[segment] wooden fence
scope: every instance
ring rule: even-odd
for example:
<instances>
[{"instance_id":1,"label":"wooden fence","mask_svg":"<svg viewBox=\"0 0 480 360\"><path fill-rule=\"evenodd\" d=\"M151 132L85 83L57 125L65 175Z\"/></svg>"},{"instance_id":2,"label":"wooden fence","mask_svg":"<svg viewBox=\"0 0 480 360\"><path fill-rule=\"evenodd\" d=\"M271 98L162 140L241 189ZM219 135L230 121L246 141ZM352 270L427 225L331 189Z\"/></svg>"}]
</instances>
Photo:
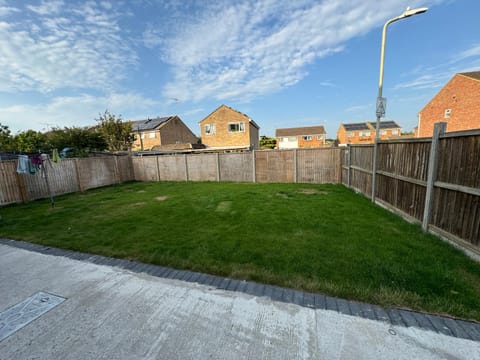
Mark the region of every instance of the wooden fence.
<instances>
[{"instance_id":1,"label":"wooden fence","mask_svg":"<svg viewBox=\"0 0 480 360\"><path fill-rule=\"evenodd\" d=\"M437 125L433 138L382 141L378 142L378 164L375 172L377 185L374 194L375 202L397 212L412 221L421 223L423 228L455 242L465 248L480 255L480 130L449 133L444 133L445 125ZM372 196L373 145L367 146L350 146L343 151L342 183L368 196Z\"/></svg>"},{"instance_id":2,"label":"wooden fence","mask_svg":"<svg viewBox=\"0 0 480 360\"><path fill-rule=\"evenodd\" d=\"M294 182L317 183L341 183L341 149L313 149L270 151L258 151L243 153L212 153L132 157L128 156L118 157L102 157L78 159L66 159L56 165L45 161L45 168L52 194L59 195L132 180L143 181L221 181L244 182ZM17 160L9 161L0 161L0 205L29 201L50 196L43 173L32 175L16 174Z\"/></svg>"},{"instance_id":3,"label":"wooden fence","mask_svg":"<svg viewBox=\"0 0 480 360\"><path fill-rule=\"evenodd\" d=\"M134 179L131 158L128 156L116 157L105 157L78 159L66 159L57 164L48 161L44 162L46 172L40 171L34 175L16 174L17 164L17 160L0 161L0 205L29 201L50 196L47 185L46 176L52 195L59 195L124 182Z\"/></svg>"}]
</instances>

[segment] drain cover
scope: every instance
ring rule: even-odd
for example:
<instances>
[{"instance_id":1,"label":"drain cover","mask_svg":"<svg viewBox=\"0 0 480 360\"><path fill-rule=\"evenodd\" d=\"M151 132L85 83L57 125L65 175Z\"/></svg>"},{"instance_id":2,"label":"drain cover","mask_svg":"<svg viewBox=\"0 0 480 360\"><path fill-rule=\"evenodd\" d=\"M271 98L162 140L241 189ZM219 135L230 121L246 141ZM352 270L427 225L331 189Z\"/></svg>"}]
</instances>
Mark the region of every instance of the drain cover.
<instances>
[{"instance_id":1,"label":"drain cover","mask_svg":"<svg viewBox=\"0 0 480 360\"><path fill-rule=\"evenodd\" d=\"M66 299L61 297L43 292L38 292L20 303L11 307L8 309L0 313L0 341L1 341L41 316L56 306L62 303Z\"/></svg>"}]
</instances>

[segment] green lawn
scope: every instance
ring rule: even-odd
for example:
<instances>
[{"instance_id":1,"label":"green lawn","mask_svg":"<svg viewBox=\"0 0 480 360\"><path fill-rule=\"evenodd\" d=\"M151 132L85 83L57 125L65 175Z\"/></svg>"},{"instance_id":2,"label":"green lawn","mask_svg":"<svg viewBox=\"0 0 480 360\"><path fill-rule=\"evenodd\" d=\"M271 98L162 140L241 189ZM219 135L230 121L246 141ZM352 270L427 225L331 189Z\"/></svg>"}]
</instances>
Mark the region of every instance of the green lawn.
<instances>
[{"instance_id":1,"label":"green lawn","mask_svg":"<svg viewBox=\"0 0 480 360\"><path fill-rule=\"evenodd\" d=\"M132 183L58 197L54 209L49 208L49 199L0 208L0 236L58 247L223 275L239 279L247 279L316 292L387 306L395 306L480 320L480 265L467 258L459 251L433 236L423 233L418 226L410 224L340 185L204 183Z\"/></svg>"}]
</instances>

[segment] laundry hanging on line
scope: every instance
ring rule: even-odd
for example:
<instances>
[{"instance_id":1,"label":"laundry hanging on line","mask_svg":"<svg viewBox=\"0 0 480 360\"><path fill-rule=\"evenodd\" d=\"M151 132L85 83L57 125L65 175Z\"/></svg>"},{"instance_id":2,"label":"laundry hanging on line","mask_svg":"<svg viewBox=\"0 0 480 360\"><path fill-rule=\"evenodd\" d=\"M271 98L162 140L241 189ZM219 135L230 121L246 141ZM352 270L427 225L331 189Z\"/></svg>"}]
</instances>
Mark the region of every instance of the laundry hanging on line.
<instances>
[{"instance_id":1,"label":"laundry hanging on line","mask_svg":"<svg viewBox=\"0 0 480 360\"><path fill-rule=\"evenodd\" d=\"M27 155L19 155L18 158L17 173L26 174L36 174L39 170L40 168L43 164L42 158L39 156L34 156L29 158Z\"/></svg>"}]
</instances>

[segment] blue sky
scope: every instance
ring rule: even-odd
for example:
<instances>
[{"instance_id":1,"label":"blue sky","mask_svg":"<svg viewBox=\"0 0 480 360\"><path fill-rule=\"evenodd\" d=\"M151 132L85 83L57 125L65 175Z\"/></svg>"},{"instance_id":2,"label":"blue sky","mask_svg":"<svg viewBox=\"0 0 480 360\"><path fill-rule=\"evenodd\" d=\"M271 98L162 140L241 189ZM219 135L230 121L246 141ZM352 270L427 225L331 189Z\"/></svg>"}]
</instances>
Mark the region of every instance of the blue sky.
<instances>
[{"instance_id":1,"label":"blue sky","mask_svg":"<svg viewBox=\"0 0 480 360\"><path fill-rule=\"evenodd\" d=\"M429 6L429 12L393 23L388 30L383 94L387 99L387 119L396 120L406 132L416 127L418 112L456 72L480 70L480 0L433 0L429 1L377 0L327 0L322 1L240 0L236 1L178 0L83 1L65 0L36 1L0 0L0 122L15 132L30 129L43 131L53 127L94 125L96 117L107 109L127 120L178 114L195 134L199 134L198 122L220 105L225 104L247 114L261 126L260 133L273 137L276 128L321 125L326 127L328 137L334 138L340 123L374 120L378 81L381 29L386 20L401 14L408 7Z\"/></svg>"}]
</instances>

